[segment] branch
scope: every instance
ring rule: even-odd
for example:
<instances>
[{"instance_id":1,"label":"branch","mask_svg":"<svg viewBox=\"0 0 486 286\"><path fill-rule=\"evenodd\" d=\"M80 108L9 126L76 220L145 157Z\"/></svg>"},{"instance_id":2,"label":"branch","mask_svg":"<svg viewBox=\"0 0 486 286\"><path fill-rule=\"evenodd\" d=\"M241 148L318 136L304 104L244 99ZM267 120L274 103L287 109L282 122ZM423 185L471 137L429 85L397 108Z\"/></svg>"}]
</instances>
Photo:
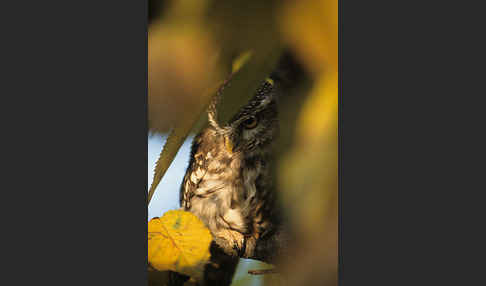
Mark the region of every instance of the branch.
<instances>
[{"instance_id":1,"label":"branch","mask_svg":"<svg viewBox=\"0 0 486 286\"><path fill-rule=\"evenodd\" d=\"M280 273L275 269L277 268L271 268L273 269L268 269L252 270L248 270L248 274L255 275L273 274Z\"/></svg>"}]
</instances>

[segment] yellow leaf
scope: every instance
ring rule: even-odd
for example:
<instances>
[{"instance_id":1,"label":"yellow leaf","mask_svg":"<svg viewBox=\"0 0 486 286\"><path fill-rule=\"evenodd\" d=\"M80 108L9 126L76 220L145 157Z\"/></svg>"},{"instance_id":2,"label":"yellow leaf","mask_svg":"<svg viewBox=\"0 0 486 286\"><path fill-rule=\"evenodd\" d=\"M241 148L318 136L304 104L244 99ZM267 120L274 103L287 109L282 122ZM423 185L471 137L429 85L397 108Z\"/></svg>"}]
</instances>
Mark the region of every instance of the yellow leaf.
<instances>
[{"instance_id":1,"label":"yellow leaf","mask_svg":"<svg viewBox=\"0 0 486 286\"><path fill-rule=\"evenodd\" d=\"M334 135L337 134L338 106L338 72L327 72L320 75L315 85L303 107L298 123L297 134L296 133L298 139L305 140L307 144L318 141L318 144L322 144L321 138L334 138Z\"/></svg>"},{"instance_id":2,"label":"yellow leaf","mask_svg":"<svg viewBox=\"0 0 486 286\"><path fill-rule=\"evenodd\" d=\"M155 218L149 221L148 226L148 261L152 267L160 271L175 271L189 276L197 280L202 279L205 264L209 261L210 256L209 247L212 240L212 236L202 221L190 212L179 210L167 211L161 218Z\"/></svg>"}]
</instances>

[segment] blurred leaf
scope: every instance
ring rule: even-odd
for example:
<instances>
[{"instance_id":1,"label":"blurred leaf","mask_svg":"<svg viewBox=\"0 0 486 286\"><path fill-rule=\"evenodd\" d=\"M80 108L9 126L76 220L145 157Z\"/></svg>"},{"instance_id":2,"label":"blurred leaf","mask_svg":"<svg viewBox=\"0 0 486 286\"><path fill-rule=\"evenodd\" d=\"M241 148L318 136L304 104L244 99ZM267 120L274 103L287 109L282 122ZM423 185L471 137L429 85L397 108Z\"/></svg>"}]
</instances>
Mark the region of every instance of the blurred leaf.
<instances>
[{"instance_id":1,"label":"blurred leaf","mask_svg":"<svg viewBox=\"0 0 486 286\"><path fill-rule=\"evenodd\" d=\"M265 53L271 48L279 45L280 37L275 19L277 8L281 1L271 0L262 1L258 0L214 1L209 1L206 16L208 27L216 42L223 47L222 52L222 56L226 62L231 63L235 55L239 55L243 52L250 50L257 54Z\"/></svg>"},{"instance_id":2,"label":"blurred leaf","mask_svg":"<svg viewBox=\"0 0 486 286\"><path fill-rule=\"evenodd\" d=\"M165 16L152 24L149 28L148 45L148 115L149 131L163 133L167 132L187 117L197 113L200 108L208 99L204 97L210 89L221 80L223 73L220 69L220 46L216 45L204 17L207 7L208 1L204 0L197 1L180 0L167 2Z\"/></svg>"},{"instance_id":3,"label":"blurred leaf","mask_svg":"<svg viewBox=\"0 0 486 286\"><path fill-rule=\"evenodd\" d=\"M282 34L287 42L297 51L299 56L308 66L312 71L317 72L330 68L333 71L337 72L338 68L338 0L291 0L286 2L281 11L280 21Z\"/></svg>"},{"instance_id":4,"label":"blurred leaf","mask_svg":"<svg viewBox=\"0 0 486 286\"><path fill-rule=\"evenodd\" d=\"M230 83L225 89L224 95L221 99L218 110L218 121L223 125L227 124L229 120L233 117L240 108L247 104L254 95L257 89L274 68L281 53L281 47L273 47L269 50L261 50L257 53L253 51L251 57L246 64L241 67Z\"/></svg>"},{"instance_id":5,"label":"blurred leaf","mask_svg":"<svg viewBox=\"0 0 486 286\"><path fill-rule=\"evenodd\" d=\"M163 22L151 27L149 31L148 54L148 115L149 131L163 133L168 131L186 117L194 113L206 99L203 95L221 79L221 73L218 66L218 49L212 44L211 37L200 25L180 27Z\"/></svg>"},{"instance_id":6,"label":"blurred leaf","mask_svg":"<svg viewBox=\"0 0 486 286\"><path fill-rule=\"evenodd\" d=\"M205 264L209 261L210 257L209 247L212 240L210 232L201 220L191 213L180 210L167 211L161 218L155 218L148 222L148 260L151 266L157 270L162 271L170 270L184 274L194 278L198 280L202 278Z\"/></svg>"},{"instance_id":7,"label":"blurred leaf","mask_svg":"<svg viewBox=\"0 0 486 286\"><path fill-rule=\"evenodd\" d=\"M285 198L290 208L295 208L294 212L298 226L303 235L315 232L315 223L329 216L327 212L328 208L329 197L337 192L337 129L338 109L337 74L330 74L319 79L319 80L306 101L297 122L297 128L295 132L295 144L282 163L281 168L280 184L285 191Z\"/></svg>"},{"instance_id":8,"label":"blurred leaf","mask_svg":"<svg viewBox=\"0 0 486 286\"><path fill-rule=\"evenodd\" d=\"M283 262L282 271L290 285L324 285L333 286L337 285L338 247L337 243L338 233L338 135L337 129L338 115L338 102L337 73L323 73L318 79L314 87L305 101L298 118L294 142L292 147L279 163L279 185L286 208L291 213L292 226L299 235L296 244L292 245L292 249L288 258ZM266 281L266 285L282 285L278 282Z\"/></svg>"},{"instance_id":9,"label":"blurred leaf","mask_svg":"<svg viewBox=\"0 0 486 286\"><path fill-rule=\"evenodd\" d=\"M314 77L314 84L307 96L301 97L304 101L296 119L292 145L279 162L278 178L283 200L291 216L292 225L299 235L292 247L290 257L281 261L282 273L289 285L322 285L333 286L337 285L338 250L338 53L337 0L288 0L281 10L280 25L283 37ZM266 281L267 285L281 285L277 282Z\"/></svg>"},{"instance_id":10,"label":"blurred leaf","mask_svg":"<svg viewBox=\"0 0 486 286\"><path fill-rule=\"evenodd\" d=\"M282 33L287 42L291 44L297 55L313 74L315 79L315 83L304 103L296 120L296 128L294 132L294 144L280 164L280 184L289 208L293 208L295 224L303 235L315 235L316 223L321 223L330 216L327 212L332 204L337 204L337 200L333 202L333 197L337 192L337 131L338 109L338 72L337 68L338 56L337 0L290 0L282 8L280 21Z\"/></svg>"},{"instance_id":11,"label":"blurred leaf","mask_svg":"<svg viewBox=\"0 0 486 286\"><path fill-rule=\"evenodd\" d=\"M298 125L297 134L298 140L310 141L313 143L321 140L337 133L338 98L338 77L337 73L326 72L318 80L307 101L303 107L300 119L297 123Z\"/></svg>"}]
</instances>

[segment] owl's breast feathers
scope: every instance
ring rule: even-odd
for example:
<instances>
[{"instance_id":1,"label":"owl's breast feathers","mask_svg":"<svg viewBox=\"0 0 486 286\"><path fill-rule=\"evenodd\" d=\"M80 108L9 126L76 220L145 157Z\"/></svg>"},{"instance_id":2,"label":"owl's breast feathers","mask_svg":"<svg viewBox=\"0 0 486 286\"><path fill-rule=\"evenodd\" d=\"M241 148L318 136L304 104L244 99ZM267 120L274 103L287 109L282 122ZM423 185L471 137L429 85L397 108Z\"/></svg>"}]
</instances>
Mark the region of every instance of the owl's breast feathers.
<instances>
[{"instance_id":1,"label":"owl's breast feathers","mask_svg":"<svg viewBox=\"0 0 486 286\"><path fill-rule=\"evenodd\" d=\"M195 214L208 226L216 241L226 252L245 257L251 257L255 248L257 240L272 230L271 212L273 208L274 198L269 189L268 171L264 166L266 158L262 155L254 154L246 159L242 153L229 153L224 146L223 137L215 133L212 129L208 128L195 138L192 146L190 163L182 183L180 197L182 207Z\"/></svg>"}]
</instances>

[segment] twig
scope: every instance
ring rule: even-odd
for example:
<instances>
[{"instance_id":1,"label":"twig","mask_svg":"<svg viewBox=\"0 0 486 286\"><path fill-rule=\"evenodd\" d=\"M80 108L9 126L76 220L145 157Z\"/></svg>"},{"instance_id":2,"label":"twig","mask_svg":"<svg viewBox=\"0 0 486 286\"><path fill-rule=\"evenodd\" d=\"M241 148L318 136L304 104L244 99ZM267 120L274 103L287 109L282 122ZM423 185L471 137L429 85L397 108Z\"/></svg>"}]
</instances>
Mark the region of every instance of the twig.
<instances>
[{"instance_id":1,"label":"twig","mask_svg":"<svg viewBox=\"0 0 486 286\"><path fill-rule=\"evenodd\" d=\"M272 269L268 269L252 270L248 270L248 274L255 275L273 274L278 273L278 271L274 268Z\"/></svg>"}]
</instances>

